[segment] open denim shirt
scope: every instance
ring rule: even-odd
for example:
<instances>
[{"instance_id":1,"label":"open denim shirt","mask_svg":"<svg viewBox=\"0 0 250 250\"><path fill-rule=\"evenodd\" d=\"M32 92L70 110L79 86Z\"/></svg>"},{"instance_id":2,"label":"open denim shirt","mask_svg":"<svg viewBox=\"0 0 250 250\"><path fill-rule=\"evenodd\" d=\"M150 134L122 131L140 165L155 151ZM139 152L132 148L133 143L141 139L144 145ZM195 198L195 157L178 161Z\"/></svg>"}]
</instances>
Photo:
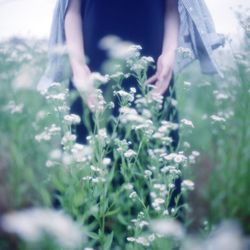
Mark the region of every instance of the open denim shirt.
<instances>
[{"instance_id":1,"label":"open denim shirt","mask_svg":"<svg viewBox=\"0 0 250 250\"><path fill-rule=\"evenodd\" d=\"M174 74L177 74L189 64L198 58L200 64L201 72L205 74L219 74L222 78L224 77L217 64L214 58L213 51L220 46L224 46L225 42L225 35L216 32L213 20L204 0L178 0L178 8L180 19L180 23L178 47L176 51L176 56L174 68ZM60 46L64 46L66 41L65 37L64 20L65 16L70 0L58 0L54 9L53 17L49 40L48 64L44 73L37 86L39 91L48 87L53 82L59 82L65 79L66 75L65 64L62 53L56 53L55 47ZM184 56L186 50L188 56Z\"/></svg>"}]
</instances>

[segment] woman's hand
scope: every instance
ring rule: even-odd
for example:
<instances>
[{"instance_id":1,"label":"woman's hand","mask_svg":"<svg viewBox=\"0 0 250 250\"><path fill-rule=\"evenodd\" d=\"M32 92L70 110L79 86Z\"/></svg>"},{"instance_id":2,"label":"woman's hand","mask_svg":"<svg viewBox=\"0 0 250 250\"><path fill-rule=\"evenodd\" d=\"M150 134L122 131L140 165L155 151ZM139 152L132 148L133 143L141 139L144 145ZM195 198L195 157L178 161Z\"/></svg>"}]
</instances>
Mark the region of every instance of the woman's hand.
<instances>
[{"instance_id":1,"label":"woman's hand","mask_svg":"<svg viewBox=\"0 0 250 250\"><path fill-rule=\"evenodd\" d=\"M158 59L157 62L157 66L156 73L148 79L145 83L148 84L155 84L155 88L150 92L155 93L162 95L164 94L168 87L171 79L174 65L175 59L175 50L173 50L165 54L161 54Z\"/></svg>"},{"instance_id":2,"label":"woman's hand","mask_svg":"<svg viewBox=\"0 0 250 250\"><path fill-rule=\"evenodd\" d=\"M91 78L91 72L88 66L87 65L83 65L74 71L73 76L73 82L76 88L79 92L83 99L83 100L87 105L92 112L94 112L97 110L98 106L98 99L96 94L96 90L94 86L93 82Z\"/></svg>"}]
</instances>

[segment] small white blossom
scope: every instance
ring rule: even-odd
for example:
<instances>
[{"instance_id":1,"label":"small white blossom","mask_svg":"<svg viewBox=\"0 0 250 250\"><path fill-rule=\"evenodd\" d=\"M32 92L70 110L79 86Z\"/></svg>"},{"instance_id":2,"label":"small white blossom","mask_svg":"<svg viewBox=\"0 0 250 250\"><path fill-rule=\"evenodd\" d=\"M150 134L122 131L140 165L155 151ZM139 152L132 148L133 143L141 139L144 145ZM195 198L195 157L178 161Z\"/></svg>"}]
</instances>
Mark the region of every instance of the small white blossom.
<instances>
[{"instance_id":1,"label":"small white blossom","mask_svg":"<svg viewBox=\"0 0 250 250\"><path fill-rule=\"evenodd\" d=\"M8 214L2 216L1 221L1 225L3 230L10 233L15 233L20 236L24 240L33 242L38 241L44 236L44 233L46 233L54 239L63 247L72 248L80 246L85 238L81 231L80 226L75 223L69 216L60 211L56 211L51 209L35 208L31 208L17 212L12 212Z\"/></svg>"},{"instance_id":2,"label":"small white blossom","mask_svg":"<svg viewBox=\"0 0 250 250\"><path fill-rule=\"evenodd\" d=\"M134 242L136 239L133 237L127 237L127 241L132 242Z\"/></svg>"},{"instance_id":3,"label":"small white blossom","mask_svg":"<svg viewBox=\"0 0 250 250\"><path fill-rule=\"evenodd\" d=\"M10 114L21 113L23 112L24 104L17 104L13 101L10 101L7 105L3 107L3 110L5 111L9 111L12 113Z\"/></svg>"},{"instance_id":4,"label":"small white blossom","mask_svg":"<svg viewBox=\"0 0 250 250\"><path fill-rule=\"evenodd\" d=\"M181 122L182 123L187 126L191 126L190 127L194 128L194 126L192 122L192 121L186 119L182 119Z\"/></svg>"},{"instance_id":5,"label":"small white blossom","mask_svg":"<svg viewBox=\"0 0 250 250\"><path fill-rule=\"evenodd\" d=\"M157 233L167 236L173 236L179 238L183 238L185 234L184 235L184 230L180 223L178 221L168 218L170 219L159 219L151 221L150 225L151 225L152 230Z\"/></svg>"},{"instance_id":6,"label":"small white blossom","mask_svg":"<svg viewBox=\"0 0 250 250\"><path fill-rule=\"evenodd\" d=\"M190 148L190 143L189 143L185 141L183 144L184 147L186 148Z\"/></svg>"},{"instance_id":7,"label":"small white blossom","mask_svg":"<svg viewBox=\"0 0 250 250\"><path fill-rule=\"evenodd\" d=\"M121 90L114 92L114 93L119 95L124 98L125 98L129 101L131 102L135 99L134 98L133 94L127 92L123 90Z\"/></svg>"},{"instance_id":8,"label":"small white blossom","mask_svg":"<svg viewBox=\"0 0 250 250\"><path fill-rule=\"evenodd\" d=\"M125 184L124 185L124 189L129 190L133 190L133 185L131 183L127 183Z\"/></svg>"},{"instance_id":9,"label":"small white blossom","mask_svg":"<svg viewBox=\"0 0 250 250\"><path fill-rule=\"evenodd\" d=\"M147 238L145 237L139 236L141 237L136 238L135 242L136 241L139 245L140 244L144 246L150 246L150 244Z\"/></svg>"},{"instance_id":10,"label":"small white blossom","mask_svg":"<svg viewBox=\"0 0 250 250\"><path fill-rule=\"evenodd\" d=\"M220 122L222 121L223 122L227 121L224 119L226 118L221 117L217 115L212 115L210 116L212 120Z\"/></svg>"},{"instance_id":11,"label":"small white blossom","mask_svg":"<svg viewBox=\"0 0 250 250\"><path fill-rule=\"evenodd\" d=\"M102 75L98 72L92 72L90 78L90 79L94 81L98 81L102 83L107 83L110 79L109 75L105 74L107 75Z\"/></svg>"},{"instance_id":12,"label":"small white blossom","mask_svg":"<svg viewBox=\"0 0 250 250\"><path fill-rule=\"evenodd\" d=\"M61 131L61 128L57 126L55 126L57 125L53 123L48 129L48 132L52 134L54 133L55 134Z\"/></svg>"},{"instance_id":13,"label":"small white blossom","mask_svg":"<svg viewBox=\"0 0 250 250\"><path fill-rule=\"evenodd\" d=\"M35 136L35 140L37 140L39 142L43 140L45 141L49 141L51 138L51 134L46 131L43 132Z\"/></svg>"},{"instance_id":14,"label":"small white blossom","mask_svg":"<svg viewBox=\"0 0 250 250\"><path fill-rule=\"evenodd\" d=\"M192 151L192 156L193 154L196 158L197 157L201 154L197 151Z\"/></svg>"},{"instance_id":15,"label":"small white blossom","mask_svg":"<svg viewBox=\"0 0 250 250\"><path fill-rule=\"evenodd\" d=\"M46 160L46 165L45 163L46 167L51 168L49 167L53 167L57 164L56 163L50 160L48 160L47 162Z\"/></svg>"},{"instance_id":16,"label":"small white blossom","mask_svg":"<svg viewBox=\"0 0 250 250\"><path fill-rule=\"evenodd\" d=\"M152 171L148 170L145 170L144 173L146 177L150 177L152 175Z\"/></svg>"},{"instance_id":17,"label":"small white blossom","mask_svg":"<svg viewBox=\"0 0 250 250\"><path fill-rule=\"evenodd\" d=\"M103 164L107 166L108 165L111 163L111 159L106 157L106 158L103 159Z\"/></svg>"},{"instance_id":18,"label":"small white blossom","mask_svg":"<svg viewBox=\"0 0 250 250\"><path fill-rule=\"evenodd\" d=\"M183 85L190 86L191 86L191 82L186 81L182 82L185 84Z\"/></svg>"},{"instance_id":19,"label":"small white blossom","mask_svg":"<svg viewBox=\"0 0 250 250\"><path fill-rule=\"evenodd\" d=\"M100 128L98 131L98 136L103 139L107 139L108 137L106 128Z\"/></svg>"},{"instance_id":20,"label":"small white blossom","mask_svg":"<svg viewBox=\"0 0 250 250\"><path fill-rule=\"evenodd\" d=\"M129 198L134 199L137 197L137 194L134 190L131 194L130 192Z\"/></svg>"},{"instance_id":21,"label":"small white blossom","mask_svg":"<svg viewBox=\"0 0 250 250\"><path fill-rule=\"evenodd\" d=\"M55 100L64 101L66 99L66 95L64 93L61 93L57 94L53 94L46 96L47 101L48 100L52 100L50 99Z\"/></svg>"},{"instance_id":22,"label":"small white blossom","mask_svg":"<svg viewBox=\"0 0 250 250\"><path fill-rule=\"evenodd\" d=\"M128 150L124 153L124 155L126 158L130 158L138 154L134 151L135 150L130 149Z\"/></svg>"},{"instance_id":23,"label":"small white blossom","mask_svg":"<svg viewBox=\"0 0 250 250\"><path fill-rule=\"evenodd\" d=\"M195 185L194 186L194 182L190 180L186 179L187 180L183 180L181 184L181 187L184 189L189 190L193 190Z\"/></svg>"},{"instance_id":24,"label":"small white blossom","mask_svg":"<svg viewBox=\"0 0 250 250\"><path fill-rule=\"evenodd\" d=\"M61 158L62 154L61 150L59 149L55 149L51 151L49 155L50 159L57 160L59 160Z\"/></svg>"},{"instance_id":25,"label":"small white blossom","mask_svg":"<svg viewBox=\"0 0 250 250\"><path fill-rule=\"evenodd\" d=\"M149 225L150 224L146 221L142 220L141 222L140 220L138 224L139 228L143 229L141 228L143 228Z\"/></svg>"},{"instance_id":26,"label":"small white blossom","mask_svg":"<svg viewBox=\"0 0 250 250\"><path fill-rule=\"evenodd\" d=\"M74 142L76 139L76 135L69 133L71 132L65 132L67 133L63 136L61 144L62 143L64 145L68 144L69 143Z\"/></svg>"},{"instance_id":27,"label":"small white blossom","mask_svg":"<svg viewBox=\"0 0 250 250\"><path fill-rule=\"evenodd\" d=\"M69 114L71 115L66 115L64 116L64 120L67 124L71 125L72 124L78 124L82 121L81 120L80 116L79 116L75 114Z\"/></svg>"}]
</instances>

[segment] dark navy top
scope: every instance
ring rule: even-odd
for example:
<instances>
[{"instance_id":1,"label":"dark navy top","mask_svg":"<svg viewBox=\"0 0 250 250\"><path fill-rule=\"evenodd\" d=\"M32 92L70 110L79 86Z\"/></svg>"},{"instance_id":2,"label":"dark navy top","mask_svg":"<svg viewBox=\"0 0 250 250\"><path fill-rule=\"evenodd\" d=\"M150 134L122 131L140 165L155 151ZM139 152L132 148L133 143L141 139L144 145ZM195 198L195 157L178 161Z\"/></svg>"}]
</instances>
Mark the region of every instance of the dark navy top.
<instances>
[{"instance_id":1,"label":"dark navy top","mask_svg":"<svg viewBox=\"0 0 250 250\"><path fill-rule=\"evenodd\" d=\"M142 54L146 56L151 56L156 60L161 53L164 34L164 26L165 4L166 0L82 0L82 5L81 9L82 13L83 26L84 46L86 55L88 56L90 60L89 64L92 70L99 70L102 62L106 59L106 52L100 49L98 44L99 44L100 39L107 35L114 35L118 36L122 39L138 44L142 46Z\"/></svg>"}]
</instances>

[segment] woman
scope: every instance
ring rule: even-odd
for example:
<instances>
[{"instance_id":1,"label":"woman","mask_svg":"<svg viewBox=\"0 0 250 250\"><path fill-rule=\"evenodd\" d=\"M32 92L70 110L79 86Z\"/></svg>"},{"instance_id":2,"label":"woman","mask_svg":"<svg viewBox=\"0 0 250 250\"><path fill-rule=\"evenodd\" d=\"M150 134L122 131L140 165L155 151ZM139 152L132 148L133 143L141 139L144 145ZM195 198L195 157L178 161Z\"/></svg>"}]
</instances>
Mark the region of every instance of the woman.
<instances>
[{"instance_id":1,"label":"woman","mask_svg":"<svg viewBox=\"0 0 250 250\"><path fill-rule=\"evenodd\" d=\"M173 69L175 57L175 51L178 44L179 22L179 17L176 0L158 0L154 1L150 0L119 0L121 1L113 0L71 0L65 15L65 28L66 42L70 55L70 60L74 81L70 81L70 89L74 89L74 85L79 86L86 84L89 77L92 71L100 71L102 63L107 59L104 51L101 50L98 45L102 38L108 35L115 35L122 39L142 46L142 54L152 56L157 62L157 68L153 75L148 79L147 83L156 85L154 92L165 96L169 95L168 87L170 83L173 88ZM89 86L87 97L85 101L89 108L94 112L96 107L97 101L93 90L93 86ZM82 122L77 128L78 142L86 143L87 129ZM80 96L72 106L71 112L82 116L83 111ZM126 90L131 85L132 79L123 82L123 86ZM177 146L178 135L175 133L173 145ZM82 60L86 55L90 61L88 65ZM176 109L171 111L175 114L175 123L178 119ZM134 87L138 87L135 82ZM115 101L115 106L119 105ZM175 92L173 96L175 99ZM107 90L103 88L103 91Z\"/></svg>"},{"instance_id":2,"label":"woman","mask_svg":"<svg viewBox=\"0 0 250 250\"><path fill-rule=\"evenodd\" d=\"M54 13L49 42L49 62L45 72L38 84L37 89L41 91L45 90L54 81L61 81L68 77L64 62L63 55L54 48L59 45L66 45L71 53L71 64L72 76L71 80L75 78L75 84L70 83L70 89L79 83L80 87L89 75L91 71L99 71L101 63L106 59L104 54L97 46L98 40L106 34L115 34L126 40L141 44L143 47L143 53L153 56L158 65L155 74L146 82L156 85L155 91L161 94L168 95L169 85L173 85L174 77L184 68L196 59L198 59L200 63L202 73L209 74L213 74L218 73L222 78L223 76L213 57L213 50L224 44L225 40L224 35L216 33L213 21L207 8L203 0L160 0L152 1L148 0L142 1L123 0L119 1L111 0L92 0L58 0L55 8ZM79 125L77 128L79 136L78 135L79 142L86 142L86 128ZM86 102L91 110L94 111L95 102L95 96L90 94ZM81 113L81 105L79 100L72 107L72 112ZM90 58L90 64L88 65L83 61L85 54ZM184 56L178 52L179 47L184 53L188 51L188 56ZM80 57L80 61L76 59ZM175 99L175 92L173 96Z\"/></svg>"},{"instance_id":3,"label":"woman","mask_svg":"<svg viewBox=\"0 0 250 250\"><path fill-rule=\"evenodd\" d=\"M175 76L193 61L198 60L200 64L201 71L205 74L219 74L222 78L223 76L213 56L213 50L225 44L225 36L216 32L212 18L204 0L176 0L178 3L178 9L180 22L178 48L182 51L188 51L190 56L183 56L182 53L176 53L176 58L174 68ZM49 41L48 65L37 86L37 90L40 92L46 90L53 81L61 81L68 77L68 72L66 71L62 53L57 53L57 46L65 45L65 17L69 6L70 0L58 0L54 10Z\"/></svg>"},{"instance_id":4,"label":"woman","mask_svg":"<svg viewBox=\"0 0 250 250\"><path fill-rule=\"evenodd\" d=\"M178 45L179 23L179 15L176 0L107 0L70 0L65 17L65 32L67 48L70 52L70 61L72 69L72 78L70 81L70 89L78 88L87 83L92 71L100 71L102 63L107 59L105 52L99 48L99 43L101 39L108 35L114 35L126 41L141 45L143 55L152 56L157 63L157 67L155 72L151 72L150 78L145 82L148 84L155 84L156 87L153 92L163 95L165 101L170 94L169 87L172 86L172 98L176 98L174 87L174 77L173 70L175 59L175 53ZM98 102L94 94L94 86L89 86L85 101L90 110L94 113ZM83 122L76 126L77 141L81 143L87 143L87 139L88 131ZM81 96L71 106L71 112L81 116L87 110L83 107ZM178 113L173 105L162 119L178 123ZM172 138L172 151L177 148L179 140L178 130L174 130L169 134ZM135 87L139 92L138 83L132 79L123 81L122 86L125 90L129 90L129 87ZM118 102L116 98L114 101L116 107L113 111L114 116L118 115ZM117 173L114 185L121 184L120 178ZM178 180L176 194L180 192L180 180ZM86 55L90 62L87 64L82 60ZM174 207L174 195L170 205ZM102 90L107 91L106 86L108 85L103 85ZM91 115L91 122L93 128L94 122ZM112 131L108 125L110 134Z\"/></svg>"},{"instance_id":5,"label":"woman","mask_svg":"<svg viewBox=\"0 0 250 250\"><path fill-rule=\"evenodd\" d=\"M222 75L212 55L212 51L221 45L223 45L225 40L223 36L215 32L214 26L209 12L203 0L126 0L59 0L55 8L50 39L50 43L49 64L45 73L38 85L38 90L42 90L47 88L52 81L60 81L65 78L63 61L61 55L54 52L54 47L58 45L66 45L70 53L70 63L72 71L72 77L70 80L70 90L77 86L81 86L89 77L92 71L99 71L101 64L106 58L98 46L100 39L109 34L116 35L123 39L141 45L143 49L142 53L153 57L157 63L156 71L152 73L146 83L156 85L154 91L163 95L165 100L169 93L169 86L174 87L174 75L178 74L183 68L196 59L199 60L202 72L208 74L218 73L221 77ZM96 106L96 97L92 93L93 85L85 102L90 109L94 114ZM86 143L87 129L81 123L77 128L78 142ZM83 110L80 96L73 104L71 108L71 112L82 115ZM168 119L174 113L173 122L178 122L178 113L173 106L168 115L162 119ZM178 130L172 135L173 143L172 145L175 150L179 141ZM180 54L176 52L179 47L190 52L189 55L184 57ZM176 188L176 192L173 197L179 192L180 186L178 181ZM88 65L84 61L85 54L90 60ZM172 97L175 98L175 90ZM123 82L125 87L127 82Z\"/></svg>"}]
</instances>

